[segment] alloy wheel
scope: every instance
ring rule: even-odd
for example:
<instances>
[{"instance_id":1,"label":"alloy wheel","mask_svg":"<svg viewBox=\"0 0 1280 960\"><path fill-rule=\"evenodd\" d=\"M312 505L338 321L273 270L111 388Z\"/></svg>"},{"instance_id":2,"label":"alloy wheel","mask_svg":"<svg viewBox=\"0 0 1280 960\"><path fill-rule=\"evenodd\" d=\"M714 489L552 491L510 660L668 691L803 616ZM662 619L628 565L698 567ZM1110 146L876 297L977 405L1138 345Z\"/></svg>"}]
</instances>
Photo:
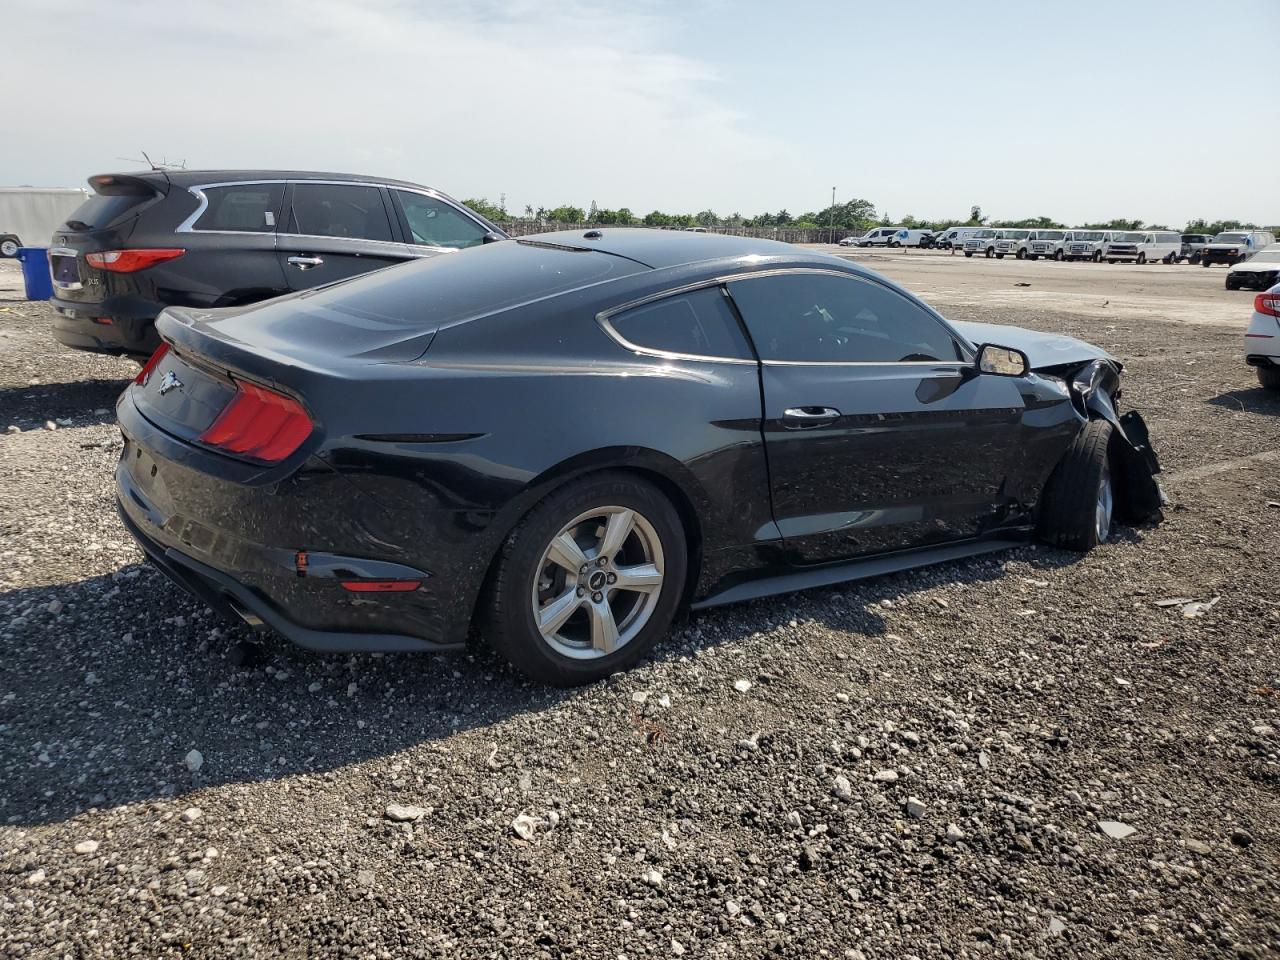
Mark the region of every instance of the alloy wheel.
<instances>
[{"instance_id":1,"label":"alloy wheel","mask_svg":"<svg viewBox=\"0 0 1280 960\"><path fill-rule=\"evenodd\" d=\"M547 546L536 569L531 598L534 623L545 642L561 655L577 659L594 659L611 655L635 639L654 614L664 581L664 560L661 542L653 526L640 512L620 506L604 506L582 513L563 526Z\"/></svg>"},{"instance_id":2,"label":"alloy wheel","mask_svg":"<svg viewBox=\"0 0 1280 960\"><path fill-rule=\"evenodd\" d=\"M1104 463L1099 481L1095 512L1096 538L1099 544L1106 542L1109 537L1112 524L1114 497L1109 465Z\"/></svg>"}]
</instances>

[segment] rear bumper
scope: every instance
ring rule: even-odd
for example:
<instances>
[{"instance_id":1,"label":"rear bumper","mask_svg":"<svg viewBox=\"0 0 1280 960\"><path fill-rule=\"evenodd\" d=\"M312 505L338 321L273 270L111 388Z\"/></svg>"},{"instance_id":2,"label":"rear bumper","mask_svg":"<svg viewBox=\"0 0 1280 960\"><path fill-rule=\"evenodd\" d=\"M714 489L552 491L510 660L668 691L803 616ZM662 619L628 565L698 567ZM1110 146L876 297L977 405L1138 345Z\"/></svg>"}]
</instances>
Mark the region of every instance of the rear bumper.
<instances>
[{"instance_id":1,"label":"rear bumper","mask_svg":"<svg viewBox=\"0 0 1280 960\"><path fill-rule=\"evenodd\" d=\"M269 627L300 647L320 652L427 652L457 649L461 644L448 645L409 635L321 629L300 625L257 590L225 573L194 559L173 547L166 547L146 534L126 509L123 499L117 499L117 508L123 524L152 563L171 580L233 622L241 622L255 628Z\"/></svg>"},{"instance_id":2,"label":"rear bumper","mask_svg":"<svg viewBox=\"0 0 1280 960\"><path fill-rule=\"evenodd\" d=\"M137 413L127 395L116 408L126 441L116 472L117 506L124 525L154 564L179 585L234 621L268 626L300 646L322 651L437 651L463 646L470 624L457 599L464 592L451 577L433 576L411 558L376 559L397 553L391 518L339 476L321 468L273 484L218 477L191 468L192 451L165 437ZM422 586L410 592L352 593L342 587L342 580L418 579ZM300 575L296 554L307 550L309 561Z\"/></svg>"},{"instance_id":3,"label":"rear bumper","mask_svg":"<svg viewBox=\"0 0 1280 960\"><path fill-rule=\"evenodd\" d=\"M54 310L53 337L64 345L81 350L138 356L149 356L159 345L160 341L153 321L161 306L131 300L108 299L99 303L87 303L60 299L56 295L50 302Z\"/></svg>"}]
</instances>

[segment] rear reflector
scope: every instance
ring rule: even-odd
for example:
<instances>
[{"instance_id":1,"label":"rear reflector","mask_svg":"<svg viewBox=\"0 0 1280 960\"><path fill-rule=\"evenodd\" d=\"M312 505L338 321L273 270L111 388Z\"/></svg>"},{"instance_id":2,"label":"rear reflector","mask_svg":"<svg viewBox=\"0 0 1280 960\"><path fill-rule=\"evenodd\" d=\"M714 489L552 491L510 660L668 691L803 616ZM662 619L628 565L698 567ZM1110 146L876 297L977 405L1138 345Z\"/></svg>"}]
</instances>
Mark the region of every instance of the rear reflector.
<instances>
[{"instance_id":1,"label":"rear reflector","mask_svg":"<svg viewBox=\"0 0 1280 960\"><path fill-rule=\"evenodd\" d=\"M1280 318L1280 292L1267 292L1257 294L1255 298L1255 311L1267 315Z\"/></svg>"},{"instance_id":2,"label":"rear reflector","mask_svg":"<svg viewBox=\"0 0 1280 960\"><path fill-rule=\"evenodd\" d=\"M109 317L95 317L91 319L93 323L101 325L113 325L113 320Z\"/></svg>"},{"instance_id":3,"label":"rear reflector","mask_svg":"<svg viewBox=\"0 0 1280 960\"><path fill-rule=\"evenodd\" d=\"M177 248L163 248L161 249L129 249L104 251L85 254L85 260L92 267L120 273L135 272L182 256L186 250Z\"/></svg>"},{"instance_id":4,"label":"rear reflector","mask_svg":"<svg viewBox=\"0 0 1280 960\"><path fill-rule=\"evenodd\" d=\"M166 342L162 342L135 378L134 384L140 386L145 386L148 381L151 374L154 369L169 350L169 344Z\"/></svg>"},{"instance_id":5,"label":"rear reflector","mask_svg":"<svg viewBox=\"0 0 1280 960\"><path fill-rule=\"evenodd\" d=\"M227 452L267 462L279 462L291 455L309 436L314 426L306 412L297 401L281 393L236 380L236 395L198 439L202 443Z\"/></svg>"},{"instance_id":6,"label":"rear reflector","mask_svg":"<svg viewBox=\"0 0 1280 960\"><path fill-rule=\"evenodd\" d=\"M410 592L418 589L421 584L421 580L361 580L357 581L341 581L342 587L351 592Z\"/></svg>"}]
</instances>

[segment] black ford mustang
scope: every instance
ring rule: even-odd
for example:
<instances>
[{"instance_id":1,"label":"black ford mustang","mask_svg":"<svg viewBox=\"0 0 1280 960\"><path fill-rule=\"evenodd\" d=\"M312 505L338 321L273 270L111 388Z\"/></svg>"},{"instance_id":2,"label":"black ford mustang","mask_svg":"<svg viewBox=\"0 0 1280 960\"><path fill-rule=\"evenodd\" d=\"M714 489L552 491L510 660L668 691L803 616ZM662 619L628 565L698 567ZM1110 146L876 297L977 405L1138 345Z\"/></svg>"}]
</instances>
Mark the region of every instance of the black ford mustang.
<instances>
[{"instance_id":1,"label":"black ford mustang","mask_svg":"<svg viewBox=\"0 0 1280 960\"><path fill-rule=\"evenodd\" d=\"M1082 341L1008 327L949 322L903 289L852 263L775 242L686 233L622 229L541 235L405 265L249 307L208 310L170 307L157 321L163 344L117 404L126 441L117 474L122 519L156 565L215 608L320 650L432 650L460 646L473 626L525 673L561 685L593 680L634 662L662 636L681 606L703 607L883 573L1006 547L1033 536L1080 551L1106 540L1113 522L1151 518L1161 506L1156 464L1139 414L1117 415L1119 363Z\"/></svg>"}]
</instances>

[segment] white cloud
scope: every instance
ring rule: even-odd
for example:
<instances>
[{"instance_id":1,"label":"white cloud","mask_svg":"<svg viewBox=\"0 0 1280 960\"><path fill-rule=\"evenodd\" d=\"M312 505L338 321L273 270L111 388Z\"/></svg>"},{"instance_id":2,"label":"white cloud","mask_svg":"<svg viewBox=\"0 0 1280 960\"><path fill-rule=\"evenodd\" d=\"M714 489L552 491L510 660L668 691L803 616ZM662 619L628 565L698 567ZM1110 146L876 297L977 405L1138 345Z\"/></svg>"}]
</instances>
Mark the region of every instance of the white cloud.
<instances>
[{"instance_id":1,"label":"white cloud","mask_svg":"<svg viewBox=\"0 0 1280 960\"><path fill-rule=\"evenodd\" d=\"M790 146L753 131L751 119L728 107L722 82L705 64L661 51L675 25L660 6L631 5L621 13L597 3L496 2L423 4L397 0L176 3L147 0L126 4L76 1L11 8L5 15L7 74L40 81L43 95L11 97L5 111L14 136L0 156L0 182L75 183L96 172L130 166L115 158L161 153L196 167L280 167L372 173L429 183L459 196L507 194L509 206L568 203L692 210L709 203L725 212L760 192L758 171L787 179L804 164Z\"/></svg>"}]
</instances>

